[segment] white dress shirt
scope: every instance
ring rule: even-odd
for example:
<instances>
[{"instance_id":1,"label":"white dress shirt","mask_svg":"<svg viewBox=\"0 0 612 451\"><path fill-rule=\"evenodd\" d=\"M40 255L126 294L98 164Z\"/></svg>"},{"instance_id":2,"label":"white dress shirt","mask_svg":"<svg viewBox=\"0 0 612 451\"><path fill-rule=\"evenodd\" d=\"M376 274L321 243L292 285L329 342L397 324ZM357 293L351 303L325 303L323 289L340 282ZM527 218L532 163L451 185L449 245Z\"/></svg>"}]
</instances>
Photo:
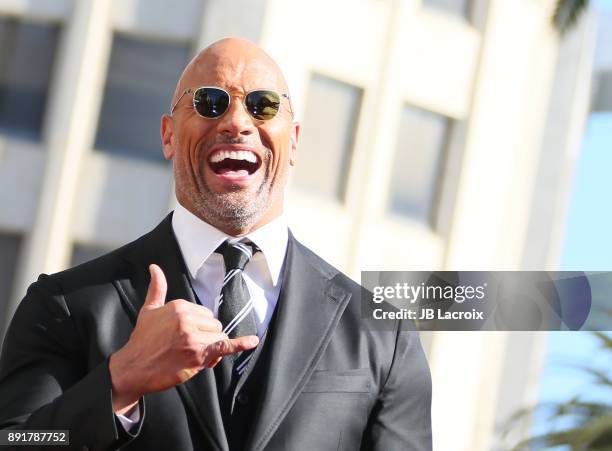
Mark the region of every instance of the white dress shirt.
<instances>
[{"instance_id":1,"label":"white dress shirt","mask_svg":"<svg viewBox=\"0 0 612 451\"><path fill-rule=\"evenodd\" d=\"M175 210L172 220L173 229L190 276L195 293L200 303L205 307L211 310L216 318L218 317L218 296L221 291L225 270L223 256L215 251L227 238L233 238L198 218L179 204ZM255 254L245 268L243 273L244 279L248 287L253 303L258 336L261 338L269 323L277 302L282 280L282 269L288 242L288 229L283 216L282 216L248 234L243 238L256 244L261 251Z\"/></svg>"},{"instance_id":2,"label":"white dress shirt","mask_svg":"<svg viewBox=\"0 0 612 451\"><path fill-rule=\"evenodd\" d=\"M218 317L218 296L221 291L225 270L223 256L215 251L226 239L233 238L198 218L178 203L172 218L172 227L191 279L192 285L199 302L205 307L211 310L216 318ZM256 244L261 251L254 255L243 271L243 275L252 299L258 336L262 337L268 326L277 303L282 281L282 270L288 243L288 229L284 217L281 216L248 234L243 238ZM128 415L116 415L125 429L129 430L140 421L140 410L138 406Z\"/></svg>"}]
</instances>

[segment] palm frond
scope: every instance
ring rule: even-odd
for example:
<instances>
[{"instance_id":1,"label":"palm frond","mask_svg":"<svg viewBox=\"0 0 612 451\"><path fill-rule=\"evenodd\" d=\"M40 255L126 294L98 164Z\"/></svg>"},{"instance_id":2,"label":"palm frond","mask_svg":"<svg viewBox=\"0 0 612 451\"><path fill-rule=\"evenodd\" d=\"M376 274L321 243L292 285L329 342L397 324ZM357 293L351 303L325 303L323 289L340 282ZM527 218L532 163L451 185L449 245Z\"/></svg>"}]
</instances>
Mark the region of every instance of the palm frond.
<instances>
[{"instance_id":1,"label":"palm frond","mask_svg":"<svg viewBox=\"0 0 612 451\"><path fill-rule=\"evenodd\" d=\"M562 35L563 35L575 25L582 12L585 11L589 3L589 0L557 0L554 12L552 18L552 23L555 29Z\"/></svg>"},{"instance_id":2,"label":"palm frond","mask_svg":"<svg viewBox=\"0 0 612 451\"><path fill-rule=\"evenodd\" d=\"M594 379L594 384L600 387L612 389L612 375L607 371L602 370L588 367L589 366L575 366L575 370L576 369L593 377Z\"/></svg>"},{"instance_id":3,"label":"palm frond","mask_svg":"<svg viewBox=\"0 0 612 451\"><path fill-rule=\"evenodd\" d=\"M578 401L576 398L563 403L552 403L551 407L551 420L559 419L563 417L571 416L576 418L579 423L585 423L596 417L605 415L612 411L612 405L606 403Z\"/></svg>"},{"instance_id":4,"label":"palm frond","mask_svg":"<svg viewBox=\"0 0 612 451\"><path fill-rule=\"evenodd\" d=\"M516 450L528 448L541 449L546 449L558 446L569 446L574 450L610 450L610 438L612 438L612 416L607 415L590 419L587 423L576 427L548 433L527 439L516 445L514 449Z\"/></svg>"},{"instance_id":5,"label":"palm frond","mask_svg":"<svg viewBox=\"0 0 612 451\"><path fill-rule=\"evenodd\" d=\"M576 396L563 402L554 401L550 402L540 402L536 406L524 408L515 413L506 424L506 428L502 430L502 436L507 437L511 430L515 430L520 421L524 421L538 412L545 417L550 424L552 430L546 433L528 438L515 445L514 450L537 449L547 449L559 446L569 446L572 450L605 451L612 451L612 399L608 396L590 400L583 400L581 396ZM571 368L593 377L591 384L603 390L602 393L607 393L612 387L612 373L607 369L598 368L587 365L572 364ZM599 351L605 355L612 355L612 334L600 332L593 332L593 336L599 340Z\"/></svg>"},{"instance_id":6,"label":"palm frond","mask_svg":"<svg viewBox=\"0 0 612 451\"><path fill-rule=\"evenodd\" d=\"M612 350L612 336L609 335L605 333L599 331L595 331L594 334L600 341L603 348L608 350Z\"/></svg>"}]
</instances>

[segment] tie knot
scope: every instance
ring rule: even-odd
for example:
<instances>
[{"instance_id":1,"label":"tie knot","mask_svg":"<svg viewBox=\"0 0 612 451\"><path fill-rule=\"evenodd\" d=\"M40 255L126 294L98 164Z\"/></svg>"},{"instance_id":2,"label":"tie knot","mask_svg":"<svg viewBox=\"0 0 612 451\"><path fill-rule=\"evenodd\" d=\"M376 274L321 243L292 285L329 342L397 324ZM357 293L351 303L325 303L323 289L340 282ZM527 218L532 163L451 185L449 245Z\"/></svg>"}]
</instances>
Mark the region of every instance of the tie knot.
<instances>
[{"instance_id":1,"label":"tie knot","mask_svg":"<svg viewBox=\"0 0 612 451\"><path fill-rule=\"evenodd\" d=\"M233 269L243 270L254 254L260 250L253 242L249 242L233 241L235 242L225 241L214 251L223 255L226 271Z\"/></svg>"}]
</instances>

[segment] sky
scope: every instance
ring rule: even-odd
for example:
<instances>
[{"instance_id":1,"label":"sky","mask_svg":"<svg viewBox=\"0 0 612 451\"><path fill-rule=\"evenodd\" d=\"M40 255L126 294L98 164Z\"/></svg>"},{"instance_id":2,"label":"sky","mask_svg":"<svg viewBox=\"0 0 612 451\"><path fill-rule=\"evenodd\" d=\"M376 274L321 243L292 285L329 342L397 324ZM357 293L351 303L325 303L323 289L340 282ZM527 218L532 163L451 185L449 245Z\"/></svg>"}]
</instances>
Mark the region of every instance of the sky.
<instances>
[{"instance_id":1,"label":"sky","mask_svg":"<svg viewBox=\"0 0 612 451\"><path fill-rule=\"evenodd\" d=\"M609 198L612 193L612 180L610 176L612 169L612 112L592 114L588 120L571 196L565 243L563 248L561 268L565 270L612 270L612 206Z\"/></svg>"},{"instance_id":2,"label":"sky","mask_svg":"<svg viewBox=\"0 0 612 451\"><path fill-rule=\"evenodd\" d=\"M587 122L579 159L574 179L567 222L566 237L562 253L561 270L597 270L612 271L612 204L610 200L612 192L612 112L591 114ZM550 332L548 339L548 350L540 385L540 401L564 401L578 394L583 400L606 400L612 404L612 392L595 388L591 382L592 378L575 369L576 366L588 366L612 372L608 355L602 354L598 349L597 341L589 332ZM540 432L555 426L543 415L538 415L533 432ZM612 12L612 0L596 0L591 3L599 10ZM612 46L611 42L603 45ZM568 449L559 447L555 450ZM564 427L562 423L556 427ZM612 53L606 49L606 53Z\"/></svg>"},{"instance_id":3,"label":"sky","mask_svg":"<svg viewBox=\"0 0 612 451\"><path fill-rule=\"evenodd\" d=\"M612 203L609 198L612 190L612 113L593 113L588 121L573 188L561 266L561 270L603 270L612 271ZM609 356L598 351L598 341L589 332L550 332L547 342L547 355L543 373L540 382L540 401L560 401L567 400L576 395L580 395L583 400L598 400L607 399L612 405L612 392L595 389L590 383L592 379L587 375L575 369L576 365L597 368L612 373ZM546 416L540 415L536 420L535 431L542 431L554 426L548 420ZM556 427L563 427L566 423L559 423Z\"/></svg>"}]
</instances>

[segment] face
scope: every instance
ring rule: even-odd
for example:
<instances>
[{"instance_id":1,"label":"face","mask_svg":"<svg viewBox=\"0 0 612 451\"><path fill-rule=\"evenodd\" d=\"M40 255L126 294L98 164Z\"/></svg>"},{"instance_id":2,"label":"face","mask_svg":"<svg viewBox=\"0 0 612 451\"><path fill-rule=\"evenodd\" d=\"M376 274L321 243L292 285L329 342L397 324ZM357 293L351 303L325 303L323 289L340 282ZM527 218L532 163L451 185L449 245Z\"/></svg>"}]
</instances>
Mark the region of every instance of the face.
<instances>
[{"instance_id":1,"label":"face","mask_svg":"<svg viewBox=\"0 0 612 451\"><path fill-rule=\"evenodd\" d=\"M177 199L182 205L201 219L230 235L239 236L257 228L270 221L282 213L285 187L290 166L294 164L299 125L293 121L288 98L281 97L281 108L274 118L266 121L257 120L250 116L243 104L244 95L253 89L267 89L276 91L279 95L288 94L286 84L275 63L253 44L239 40L226 40L207 49L190 63L180 80L174 100L178 100L185 89L203 86L216 86L224 89L231 94L230 107L220 118L210 119L199 116L192 105L193 94L186 94L180 99L171 116L162 117L161 131L165 158L172 159Z\"/></svg>"}]
</instances>

